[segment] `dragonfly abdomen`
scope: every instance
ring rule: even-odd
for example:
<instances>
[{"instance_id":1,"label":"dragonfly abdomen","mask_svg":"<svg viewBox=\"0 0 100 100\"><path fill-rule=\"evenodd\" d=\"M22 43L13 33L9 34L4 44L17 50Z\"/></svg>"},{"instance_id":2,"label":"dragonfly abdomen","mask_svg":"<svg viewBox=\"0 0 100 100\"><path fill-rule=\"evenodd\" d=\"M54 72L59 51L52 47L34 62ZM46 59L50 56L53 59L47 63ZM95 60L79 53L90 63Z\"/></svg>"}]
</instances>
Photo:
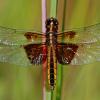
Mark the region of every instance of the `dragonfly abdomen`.
<instances>
[{"instance_id":1,"label":"dragonfly abdomen","mask_svg":"<svg viewBox=\"0 0 100 100\"><path fill-rule=\"evenodd\" d=\"M57 64L55 55L55 51L51 49L53 49L51 46L48 51L48 82L50 86L50 89L54 89L56 84L56 74L57 68L56 67L57 65L55 64Z\"/></svg>"}]
</instances>

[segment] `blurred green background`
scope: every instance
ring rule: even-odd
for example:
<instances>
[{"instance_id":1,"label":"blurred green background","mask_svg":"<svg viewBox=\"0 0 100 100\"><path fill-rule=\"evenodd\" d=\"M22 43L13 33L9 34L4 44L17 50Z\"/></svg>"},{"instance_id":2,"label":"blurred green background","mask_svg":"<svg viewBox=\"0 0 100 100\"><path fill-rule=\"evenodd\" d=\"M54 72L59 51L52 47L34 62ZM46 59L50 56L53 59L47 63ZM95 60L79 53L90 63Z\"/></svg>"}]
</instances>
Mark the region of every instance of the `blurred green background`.
<instances>
[{"instance_id":1,"label":"blurred green background","mask_svg":"<svg viewBox=\"0 0 100 100\"><path fill-rule=\"evenodd\" d=\"M32 67L25 67L14 65L13 65L6 63L0 63L0 100L42 100L42 67L36 67L38 68ZM100 100L100 62L97 62L83 66L64 66L63 78L62 99L63 100ZM41 0L0 0L0 26L9 27L11 28L24 29L30 30L31 29L35 31L41 31ZM64 29L71 28L76 28L85 26L97 23L100 23L100 13L99 9L100 4L100 0L67 0L66 4L65 25ZM59 23L62 23L63 13L64 0L58 0L57 17L59 21ZM49 17L50 13L50 0L47 0L47 17ZM62 24L59 25L59 30L61 30Z\"/></svg>"},{"instance_id":2,"label":"blurred green background","mask_svg":"<svg viewBox=\"0 0 100 100\"><path fill-rule=\"evenodd\" d=\"M13 65L7 63L5 63L0 64L0 100L42 100L42 67L36 67L38 68L32 67L25 67L21 66ZM20 29L31 30L31 29L37 31L41 31L41 4L40 0L0 0L0 26L2 26L12 28Z\"/></svg>"}]
</instances>

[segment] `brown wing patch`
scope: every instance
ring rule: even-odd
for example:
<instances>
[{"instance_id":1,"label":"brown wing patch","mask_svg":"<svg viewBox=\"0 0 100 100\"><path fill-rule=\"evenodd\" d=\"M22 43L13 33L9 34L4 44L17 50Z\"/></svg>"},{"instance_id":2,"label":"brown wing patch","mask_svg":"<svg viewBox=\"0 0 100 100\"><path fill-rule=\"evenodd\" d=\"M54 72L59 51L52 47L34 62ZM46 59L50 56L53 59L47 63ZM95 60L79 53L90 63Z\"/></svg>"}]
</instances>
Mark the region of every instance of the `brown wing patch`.
<instances>
[{"instance_id":1,"label":"brown wing patch","mask_svg":"<svg viewBox=\"0 0 100 100\"><path fill-rule=\"evenodd\" d=\"M73 31L67 31L69 32L65 32L57 34L57 38L70 38L71 39L75 37L76 33Z\"/></svg>"},{"instance_id":2,"label":"brown wing patch","mask_svg":"<svg viewBox=\"0 0 100 100\"><path fill-rule=\"evenodd\" d=\"M76 33L73 31L68 31L70 32L66 32L68 33L64 35L68 37L71 39L74 38L74 37Z\"/></svg>"},{"instance_id":3,"label":"brown wing patch","mask_svg":"<svg viewBox=\"0 0 100 100\"><path fill-rule=\"evenodd\" d=\"M27 56L31 63L32 64L41 64L45 62L46 61L47 53L47 49L46 45L40 44L28 44L30 45L25 45L24 48L26 52Z\"/></svg>"},{"instance_id":4,"label":"brown wing patch","mask_svg":"<svg viewBox=\"0 0 100 100\"><path fill-rule=\"evenodd\" d=\"M44 38L42 39L46 38L46 35L44 34L34 33L32 32L28 32L23 35L29 40L29 41L41 39Z\"/></svg>"},{"instance_id":5,"label":"brown wing patch","mask_svg":"<svg viewBox=\"0 0 100 100\"><path fill-rule=\"evenodd\" d=\"M78 47L76 44L67 44L59 43L61 44L57 44L56 53L57 59L60 64L70 64L71 62L74 57L74 56L77 51Z\"/></svg>"}]
</instances>

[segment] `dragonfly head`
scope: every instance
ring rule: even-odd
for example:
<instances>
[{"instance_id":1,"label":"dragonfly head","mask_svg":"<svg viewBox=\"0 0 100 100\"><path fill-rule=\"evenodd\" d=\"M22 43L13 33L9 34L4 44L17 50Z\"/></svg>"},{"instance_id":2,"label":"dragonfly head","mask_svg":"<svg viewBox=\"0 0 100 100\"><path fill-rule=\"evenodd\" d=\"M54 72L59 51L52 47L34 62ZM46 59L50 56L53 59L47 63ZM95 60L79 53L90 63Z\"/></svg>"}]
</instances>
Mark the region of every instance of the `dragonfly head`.
<instances>
[{"instance_id":1,"label":"dragonfly head","mask_svg":"<svg viewBox=\"0 0 100 100\"><path fill-rule=\"evenodd\" d=\"M48 18L45 23L46 25L46 32L57 32L58 30L58 20L56 18L50 17L52 18Z\"/></svg>"}]
</instances>

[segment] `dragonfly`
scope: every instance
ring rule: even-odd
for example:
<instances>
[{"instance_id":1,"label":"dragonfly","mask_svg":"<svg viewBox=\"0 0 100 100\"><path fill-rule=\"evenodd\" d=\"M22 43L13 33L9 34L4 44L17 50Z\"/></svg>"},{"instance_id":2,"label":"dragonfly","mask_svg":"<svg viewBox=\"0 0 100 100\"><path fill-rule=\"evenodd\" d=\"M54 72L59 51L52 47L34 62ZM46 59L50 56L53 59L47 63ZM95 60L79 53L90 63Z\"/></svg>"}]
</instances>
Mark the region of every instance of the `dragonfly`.
<instances>
[{"instance_id":1,"label":"dragonfly","mask_svg":"<svg viewBox=\"0 0 100 100\"><path fill-rule=\"evenodd\" d=\"M40 65L46 62L47 70L48 83L50 87L50 89L54 89L56 85L57 73L57 65L58 63L64 65L79 65L91 63L95 61L100 61L100 24L97 24L81 28L74 29L70 30L67 30L63 32L58 32L58 26L59 24L57 19L52 17L50 18L48 18L45 23L46 32L45 33L41 32L37 32L21 30L13 29L4 27L0 27L0 62L6 62L23 66L25 66Z\"/></svg>"}]
</instances>

